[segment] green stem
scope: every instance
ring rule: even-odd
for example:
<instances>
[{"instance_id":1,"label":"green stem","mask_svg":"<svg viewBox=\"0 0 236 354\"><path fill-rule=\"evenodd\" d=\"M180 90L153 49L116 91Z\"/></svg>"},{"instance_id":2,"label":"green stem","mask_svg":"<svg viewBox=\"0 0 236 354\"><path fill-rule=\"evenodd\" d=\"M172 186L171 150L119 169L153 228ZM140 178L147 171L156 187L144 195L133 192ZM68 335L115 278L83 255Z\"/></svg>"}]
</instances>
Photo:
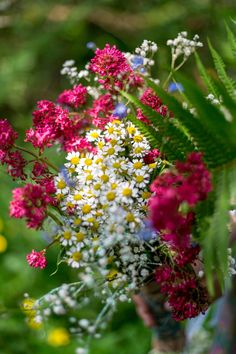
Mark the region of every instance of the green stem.
<instances>
[{"instance_id":1,"label":"green stem","mask_svg":"<svg viewBox=\"0 0 236 354\"><path fill-rule=\"evenodd\" d=\"M37 159L39 158L38 155L33 152L31 152L31 151L27 149L14 144L13 146L17 149L21 151L25 152L33 156Z\"/></svg>"},{"instance_id":2,"label":"green stem","mask_svg":"<svg viewBox=\"0 0 236 354\"><path fill-rule=\"evenodd\" d=\"M25 148L21 147L17 145L13 145L15 148L19 150L29 154L30 155L34 157L38 160L40 160L40 161L45 163L54 170L58 173L59 171L59 169L46 158L39 157L37 154Z\"/></svg>"},{"instance_id":3,"label":"green stem","mask_svg":"<svg viewBox=\"0 0 236 354\"><path fill-rule=\"evenodd\" d=\"M58 225L62 226L63 224L54 214L49 211L47 211L47 215L53 219Z\"/></svg>"}]
</instances>

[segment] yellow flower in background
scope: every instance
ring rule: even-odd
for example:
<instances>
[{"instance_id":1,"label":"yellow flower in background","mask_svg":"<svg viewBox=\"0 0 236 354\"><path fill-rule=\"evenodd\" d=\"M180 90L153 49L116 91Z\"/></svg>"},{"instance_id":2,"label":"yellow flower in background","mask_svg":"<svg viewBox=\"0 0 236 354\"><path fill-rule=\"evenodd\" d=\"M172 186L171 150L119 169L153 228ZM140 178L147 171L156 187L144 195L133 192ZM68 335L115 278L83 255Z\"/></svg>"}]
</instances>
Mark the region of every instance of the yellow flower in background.
<instances>
[{"instance_id":1,"label":"yellow flower in background","mask_svg":"<svg viewBox=\"0 0 236 354\"><path fill-rule=\"evenodd\" d=\"M27 322L28 326L32 329L37 330L41 329L43 324L41 321L37 321L36 317L29 317L28 319L27 317Z\"/></svg>"},{"instance_id":2,"label":"yellow flower in background","mask_svg":"<svg viewBox=\"0 0 236 354\"><path fill-rule=\"evenodd\" d=\"M0 253L2 253L6 251L7 247L7 242L6 238L2 235L0 235ZM0 230L1 228L1 222L0 224Z\"/></svg>"},{"instance_id":3,"label":"yellow flower in background","mask_svg":"<svg viewBox=\"0 0 236 354\"><path fill-rule=\"evenodd\" d=\"M56 347L68 345L70 342L70 335L66 328L60 327L56 328L55 328L49 331L47 339L48 344Z\"/></svg>"},{"instance_id":4,"label":"yellow flower in background","mask_svg":"<svg viewBox=\"0 0 236 354\"><path fill-rule=\"evenodd\" d=\"M27 297L27 298L24 299L21 306L22 311L28 316L30 317L34 317L36 314L36 312L34 308L35 300L35 299Z\"/></svg>"}]
</instances>

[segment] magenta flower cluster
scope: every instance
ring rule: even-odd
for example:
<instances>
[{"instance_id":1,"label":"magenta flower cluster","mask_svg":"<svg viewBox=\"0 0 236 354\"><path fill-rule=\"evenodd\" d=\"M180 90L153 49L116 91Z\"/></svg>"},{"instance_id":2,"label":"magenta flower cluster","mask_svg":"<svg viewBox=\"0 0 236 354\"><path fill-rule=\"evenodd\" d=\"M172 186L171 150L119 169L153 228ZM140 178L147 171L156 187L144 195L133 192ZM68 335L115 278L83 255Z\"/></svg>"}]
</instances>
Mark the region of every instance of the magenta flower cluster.
<instances>
[{"instance_id":1,"label":"magenta flower cluster","mask_svg":"<svg viewBox=\"0 0 236 354\"><path fill-rule=\"evenodd\" d=\"M59 96L57 101L61 104L66 105L72 108L76 109L80 106L82 106L86 104L87 98L87 88L85 87L81 84L78 85L73 87L73 89L68 90L64 90Z\"/></svg>"},{"instance_id":2,"label":"magenta flower cluster","mask_svg":"<svg viewBox=\"0 0 236 354\"><path fill-rule=\"evenodd\" d=\"M204 200L212 189L211 178L210 174L202 160L202 154L193 152L188 157L186 162L176 162L175 170L166 172L159 176L157 178L151 185L151 190L154 194L150 201L150 207L151 217L154 227L162 234L162 239L166 241L171 245L173 249L184 250L190 247L190 237L192 226L194 219L194 214L192 208L195 207L198 202ZM185 206L187 206L187 210L185 210Z\"/></svg>"},{"instance_id":3,"label":"magenta flower cluster","mask_svg":"<svg viewBox=\"0 0 236 354\"><path fill-rule=\"evenodd\" d=\"M209 305L209 299L207 290L201 283L199 279L194 272L190 272L188 268L175 267L174 269L173 265L164 264L157 268L155 275L156 280L161 286L161 291L166 294L168 299L168 303L172 310L172 317L177 321L181 321L186 319L195 317L201 313L205 313Z\"/></svg>"},{"instance_id":4,"label":"magenta flower cluster","mask_svg":"<svg viewBox=\"0 0 236 354\"><path fill-rule=\"evenodd\" d=\"M171 118L172 114L172 113L168 111L168 109L166 105L163 105L162 101L161 100L154 92L151 88L147 88L144 92L140 99L142 103L150 107L154 110L159 113L164 117L168 116L168 114ZM138 108L137 111L137 118L144 122L149 124L150 122L147 117L143 114L142 109Z\"/></svg>"},{"instance_id":5,"label":"magenta flower cluster","mask_svg":"<svg viewBox=\"0 0 236 354\"><path fill-rule=\"evenodd\" d=\"M152 224L159 233L162 240L168 244L172 253L171 260L168 264L168 260L156 269L156 280L160 285L161 291L167 295L169 304L172 308L175 319L180 320L193 317L206 310L208 304L207 295L205 288L201 286L193 268L198 258L200 247L191 242L191 233L195 217L194 212L194 207L201 201L207 198L208 194L212 190L211 180L211 176L204 163L201 154L193 152L188 157L186 161L182 162L177 162L173 171L166 172L159 176L151 185L151 189L154 194L150 201L150 209Z\"/></svg>"},{"instance_id":6,"label":"magenta flower cluster","mask_svg":"<svg viewBox=\"0 0 236 354\"><path fill-rule=\"evenodd\" d=\"M5 118L0 121L0 158L1 164L7 166L7 171L13 179L19 178L25 181L26 177L24 170L26 165L26 161L22 155L20 151L16 151L14 147L15 142L18 136L18 135L13 129L10 124Z\"/></svg>"},{"instance_id":7,"label":"magenta flower cluster","mask_svg":"<svg viewBox=\"0 0 236 354\"><path fill-rule=\"evenodd\" d=\"M46 267L47 263L45 256L45 250L38 252L34 250L32 250L31 253L26 256L27 261L30 266L36 268L44 269Z\"/></svg>"},{"instance_id":8,"label":"magenta flower cluster","mask_svg":"<svg viewBox=\"0 0 236 354\"><path fill-rule=\"evenodd\" d=\"M17 218L25 218L27 222L27 226L31 228L39 228L42 224L44 220L47 215L46 212L48 205L54 205L55 201L53 197L48 194L47 186L41 185L26 184L24 187L13 189L13 198L10 204L10 216Z\"/></svg>"}]
</instances>

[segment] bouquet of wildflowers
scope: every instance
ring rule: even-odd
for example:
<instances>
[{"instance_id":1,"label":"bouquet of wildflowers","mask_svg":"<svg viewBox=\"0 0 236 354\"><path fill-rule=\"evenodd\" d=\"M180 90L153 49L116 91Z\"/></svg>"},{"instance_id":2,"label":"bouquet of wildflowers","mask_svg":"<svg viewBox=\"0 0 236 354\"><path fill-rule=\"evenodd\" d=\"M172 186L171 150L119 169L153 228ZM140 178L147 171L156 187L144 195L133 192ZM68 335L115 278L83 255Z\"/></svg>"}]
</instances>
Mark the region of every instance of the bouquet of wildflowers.
<instances>
[{"instance_id":1,"label":"bouquet of wildflowers","mask_svg":"<svg viewBox=\"0 0 236 354\"><path fill-rule=\"evenodd\" d=\"M174 73L179 70L193 52L202 45L197 35L190 41L186 32L181 32L176 39L166 42L171 49L172 59L170 73L163 85L151 76L151 70L158 47L155 43L145 40L140 47L135 49L135 54L121 52L116 47L108 44L102 49L97 49L93 43L88 44L95 51L94 56L82 71L78 71L71 59L63 65L62 74L68 76L73 87L61 93L56 103L45 100L39 101L33 115L33 125L26 133L25 142L32 145L34 150L16 145L17 134L6 119L0 120L0 158L10 176L23 181L23 186L13 190L13 198L10 204L10 216L17 218L24 218L30 228L48 230L50 241L43 250L33 251L26 256L29 266L44 269L47 265L47 249L57 244L61 245L56 266L64 263L77 270L78 277L74 283L64 284L34 302L29 298L25 299L23 305L29 321L42 322L52 314L61 315L75 313L90 303L92 297L99 298L102 305L101 311L95 319L70 317L71 332L76 333L84 345L77 349L78 354L86 353L88 343L85 338L98 335L114 311L118 302L130 301L132 294L151 281L156 281L169 304L174 318L178 321L196 316L208 308L209 298L207 287L202 283L203 270L196 271L196 267L202 260L198 231L205 216L198 218L199 212L212 194L213 186L209 154L192 138L184 125L184 121L178 122L175 112L177 107L185 120L190 118L193 125L197 115L196 109L190 106L183 91L183 86L175 81L170 82ZM55 145L61 151L66 151L64 166L58 168L45 156L45 150ZM173 94L179 98L170 98Z\"/></svg>"}]
</instances>

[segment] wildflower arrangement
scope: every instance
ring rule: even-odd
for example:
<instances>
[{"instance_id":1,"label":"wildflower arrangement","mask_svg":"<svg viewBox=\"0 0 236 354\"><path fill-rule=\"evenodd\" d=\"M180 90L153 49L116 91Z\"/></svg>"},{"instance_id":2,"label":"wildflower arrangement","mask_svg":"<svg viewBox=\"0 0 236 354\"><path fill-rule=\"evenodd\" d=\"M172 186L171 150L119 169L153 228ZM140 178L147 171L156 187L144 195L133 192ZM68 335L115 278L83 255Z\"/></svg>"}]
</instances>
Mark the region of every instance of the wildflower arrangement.
<instances>
[{"instance_id":1,"label":"wildflower arrangement","mask_svg":"<svg viewBox=\"0 0 236 354\"><path fill-rule=\"evenodd\" d=\"M219 261L218 252L211 251L212 258L203 258L202 252L210 249L203 236L209 228L212 242L215 224L211 224L219 214L220 206L215 191L223 187L215 179L215 170L235 158L235 143L229 128L231 123L224 118L222 96L235 107L234 97L219 85L214 89L215 85L207 75L197 55L198 67L210 86L210 94L207 98L192 84L182 77L181 83L175 81L174 75L197 48L202 46L197 35L190 41L186 32L180 32L176 39L167 41L172 53L171 72L164 83L152 78L151 71L158 48L155 43L145 40L140 47L135 49L135 54L125 53L108 44L101 50L92 43L88 46L95 51L93 59L79 72L70 59L62 67L62 74L68 76L73 87L61 93L56 103L44 100L39 101L33 115L33 126L26 133L25 141L33 146L34 150L16 145L17 134L6 119L0 120L0 158L11 178L23 180L24 186L13 189L13 198L10 204L10 216L17 218L24 218L29 228L42 229L49 228L50 242L42 251L33 250L26 257L30 266L42 269L47 266L46 255L48 248L56 244L60 245L57 267L63 262L76 269L77 279L74 283L64 284L37 300L25 299L25 304L29 303L34 321L40 323L52 314L61 315L76 313L90 302L92 295L101 300L102 308L96 320L69 316L70 332L77 334L82 344L77 350L77 354L87 353L88 347L85 337L98 336L115 310L117 302L130 301L132 294L151 281L156 281L169 304L174 318L178 321L193 317L207 310L210 301L208 290L203 280L205 263L207 274L211 273L214 265L217 271L222 270L224 279L228 273L228 266L234 274L233 260L225 246L226 267L221 269L218 262L210 262L213 258ZM45 150L53 146L66 153L64 166L59 168L46 158ZM220 119L219 128L208 116L210 112ZM219 130L227 134L230 144L226 147ZM227 171L217 175L227 180Z\"/></svg>"}]
</instances>

